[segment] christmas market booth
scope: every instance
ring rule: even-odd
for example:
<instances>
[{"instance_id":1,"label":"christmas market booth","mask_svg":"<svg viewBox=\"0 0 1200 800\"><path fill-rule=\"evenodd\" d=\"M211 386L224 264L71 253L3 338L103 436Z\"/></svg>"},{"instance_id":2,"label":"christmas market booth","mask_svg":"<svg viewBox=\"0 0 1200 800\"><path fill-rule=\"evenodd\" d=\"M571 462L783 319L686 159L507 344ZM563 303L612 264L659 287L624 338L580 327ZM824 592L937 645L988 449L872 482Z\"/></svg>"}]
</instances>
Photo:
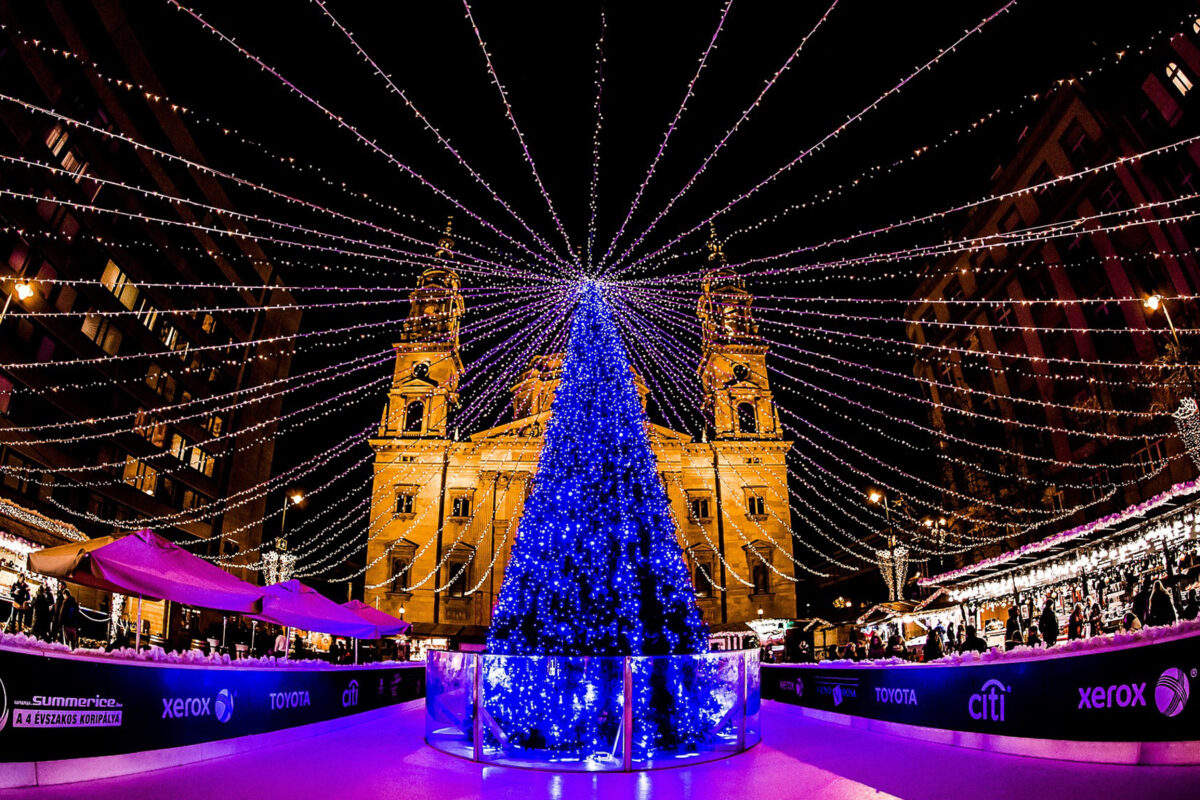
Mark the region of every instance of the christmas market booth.
<instances>
[{"instance_id":1,"label":"christmas market booth","mask_svg":"<svg viewBox=\"0 0 1200 800\"><path fill-rule=\"evenodd\" d=\"M1002 643L1009 610L1016 607L1024 629L1038 620L1048 601L1064 629L1077 604L1086 617L1089 634L1108 633L1126 624L1126 614L1136 613L1141 624L1146 610L1134 607L1157 580L1168 590L1179 613L1195 617L1194 591L1200 578L1200 480L1179 484L1147 501L1095 521L1056 534L1007 553L939 575L921 579L921 586L936 586L962 605L968 624L974 624L991 647Z\"/></svg>"}]
</instances>

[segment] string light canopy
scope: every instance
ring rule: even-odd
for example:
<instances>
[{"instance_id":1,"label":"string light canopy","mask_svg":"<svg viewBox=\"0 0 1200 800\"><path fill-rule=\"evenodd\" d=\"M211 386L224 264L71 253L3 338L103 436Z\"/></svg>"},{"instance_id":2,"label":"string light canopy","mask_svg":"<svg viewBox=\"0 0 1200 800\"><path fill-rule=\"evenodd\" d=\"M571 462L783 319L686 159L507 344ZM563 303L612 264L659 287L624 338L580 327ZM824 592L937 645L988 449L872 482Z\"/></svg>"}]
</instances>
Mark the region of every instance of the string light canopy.
<instances>
[{"instance_id":1,"label":"string light canopy","mask_svg":"<svg viewBox=\"0 0 1200 800\"><path fill-rule=\"evenodd\" d=\"M495 425L507 414L506 389L535 355L566 350L569 358L538 478L514 543L510 596L497 609L497 646L519 653L554 643L575 653L611 640L612 653L693 652L700 645L683 554L665 543L689 524L666 496L685 494L677 475L655 476L645 454L664 445L626 385L631 365L650 390L650 413L706 444L713 424L696 372L710 342L696 313L719 251L721 274L742 293L708 299L704 312L734 330L753 303L755 334L773 346L763 373L778 393L777 430L799 444L781 463L786 485L762 490L763 514L717 515L731 541L776 581L825 580L876 565L895 599L916 559L959 555L1097 512L1122 491L1146 492L1200 465L1200 427L1188 343L1198 334L1194 191L1147 191L1143 177L1189 156L1200 137L1167 136L1115 149L1093 134L1088 157L1042 174L921 200L933 163L1018 121L1035 121L1088 87L1162 57L1191 16L1086 54L1071 69L1005 90L919 131L895 130L872 157L814 183L808 172L819 159L845 158L846 142L968 51L1008 37L1027 7L1003 0L946 33L863 97L808 139L787 133L786 153L756 149L757 124L787 95L846 13L836 0L812 9L753 86L712 94L724 44L744 34L728 1L714 5L661 121L631 182L606 182L611 165L630 150L613 148L612 43L622 35L616 11L602 8L587 32L587 165L562 178L524 91L504 83L508 42L491 34L485 9L461 6L468 59L491 100L495 154L512 158L518 181L455 131L456 115L430 91L324 0L313 2L316 24L431 151L372 131L346 98L305 84L234 28L171 0L177 18L340 137L327 154L293 155L294 143L229 121L223 93L187 98L129 74L125 63L8 24L13 45L85 85L148 105L163 118L228 143L237 156L213 165L78 109L11 92L0 103L34 130L59 132L24 153L3 153L6 242L29 259L10 258L0 324L60 343L83 332L125 330L125 346L106 339L71 354L22 345L5 356L3 402L81 403L91 410L75 418L13 418L0 437L14 451L99 448L98 458L54 469L16 458L0 463L3 479L87 528L213 524L216 543L274 522L288 507L264 509L267 496L303 476L315 510L289 534L287 574L360 576L391 553L348 566L362 547L398 530L392 515L378 511L366 460L404 303L417 270L454 270L464 298L462 395L447 440ZM156 491L144 476L186 484L211 455L219 475L273 445L303 454L266 479L135 519L68 493ZM569 536L652 541L610 593L587 594L529 554L537 541ZM454 533L428 506L398 527L437 531L415 543L436 565L409 582L444 595L447 548L481 543L479 503ZM195 386L231 370L261 371L284 356L329 356L323 365L197 396ZM145 174L107 174L72 159L70 145L83 138L146 166ZM707 527L694 530L718 555L724 580L700 568L714 592L753 592L753 575L732 565ZM206 554L220 564L281 575L281 553L260 545ZM54 275L52 266L68 252L81 263L146 264L118 279ZM907 200L829 224L840 205L877 189ZM756 465L718 456L718 488L731 494L752 483ZM636 626L632 608L649 608L636 581L664 586L663 624ZM404 178L396 189L342 167L349 152ZM1058 287L1124 269L1135 281L1070 293ZM584 520L579 510L588 491L612 501L615 519ZM229 281L169 274L164 265L214 265ZM255 320L302 312L304 329L284 332ZM906 503L889 511L861 494L867 483ZM150 184L156 173L192 173L204 183ZM443 248L442 219L453 210L457 247ZM497 566L496 553L473 574L470 597ZM953 538L920 525L924 516L951 521ZM601 465L595 476L571 470L570 457ZM727 164L738 171L737 189L713 177ZM139 399L118 408L106 402L114 389ZM601 395L616 406L611 419L593 412ZM1090 200L1052 209L1051 200L1077 194ZM599 562L579 567L594 585L603 571ZM244 425L240 418L268 405L279 409ZM175 448L155 430L193 437ZM714 130L686 130L714 117L723 120ZM196 432L223 412L221 431ZM50 194L31 187L40 181L66 187ZM318 435L349 418L332 442ZM540 616L558 629L528 628ZM189 390L160 392L167 379ZM578 183L573 200L555 190Z\"/></svg>"}]
</instances>

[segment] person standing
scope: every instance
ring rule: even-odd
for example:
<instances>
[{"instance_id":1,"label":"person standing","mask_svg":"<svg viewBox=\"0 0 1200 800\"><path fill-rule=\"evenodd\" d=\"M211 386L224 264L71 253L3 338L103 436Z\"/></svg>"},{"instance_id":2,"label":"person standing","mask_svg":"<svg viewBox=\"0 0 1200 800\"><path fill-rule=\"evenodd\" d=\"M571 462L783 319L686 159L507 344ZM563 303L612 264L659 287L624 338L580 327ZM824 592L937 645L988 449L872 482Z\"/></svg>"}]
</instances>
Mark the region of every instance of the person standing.
<instances>
[{"instance_id":1,"label":"person standing","mask_svg":"<svg viewBox=\"0 0 1200 800\"><path fill-rule=\"evenodd\" d=\"M960 634L964 635L963 643L960 649L960 653L972 652L985 653L988 649L986 642L978 636L976 628L970 625L965 625L960 627Z\"/></svg>"},{"instance_id":2,"label":"person standing","mask_svg":"<svg viewBox=\"0 0 1200 800\"><path fill-rule=\"evenodd\" d=\"M56 618L56 626L61 632L64 642L73 650L78 647L78 619L80 615L78 603L68 588L64 585L61 596L62 600Z\"/></svg>"},{"instance_id":3,"label":"person standing","mask_svg":"<svg viewBox=\"0 0 1200 800\"><path fill-rule=\"evenodd\" d=\"M61 637L61 623L62 607L65 601L66 585L60 583L59 588L54 603L53 612L51 618L50 639L57 642Z\"/></svg>"},{"instance_id":4,"label":"person standing","mask_svg":"<svg viewBox=\"0 0 1200 800\"><path fill-rule=\"evenodd\" d=\"M50 592L46 585L42 584L35 595L33 602L33 613L32 634L37 638L45 640L49 637L52 628L53 600Z\"/></svg>"},{"instance_id":5,"label":"person standing","mask_svg":"<svg viewBox=\"0 0 1200 800\"><path fill-rule=\"evenodd\" d=\"M1019 608L1014 604L1009 610L1005 636L1006 650L1011 650L1018 646L1024 644L1024 632L1021 624Z\"/></svg>"},{"instance_id":6,"label":"person standing","mask_svg":"<svg viewBox=\"0 0 1200 800\"><path fill-rule=\"evenodd\" d=\"M1081 603L1076 603L1069 618L1068 625L1068 639L1072 640L1084 638L1086 625L1086 621Z\"/></svg>"},{"instance_id":7,"label":"person standing","mask_svg":"<svg viewBox=\"0 0 1200 800\"><path fill-rule=\"evenodd\" d=\"M1197 594L1196 589L1192 588L1188 593L1180 613L1181 619L1194 620L1200 615L1200 602L1197 601Z\"/></svg>"},{"instance_id":8,"label":"person standing","mask_svg":"<svg viewBox=\"0 0 1200 800\"><path fill-rule=\"evenodd\" d=\"M1172 598L1160 580L1154 583L1147 605L1147 616L1145 622L1147 626L1160 626L1176 624L1178 617Z\"/></svg>"},{"instance_id":9,"label":"person standing","mask_svg":"<svg viewBox=\"0 0 1200 800\"><path fill-rule=\"evenodd\" d=\"M1133 612L1144 625L1149 624L1149 602L1153 589L1152 578L1148 575L1144 578L1141 590L1134 594L1132 602L1132 608Z\"/></svg>"},{"instance_id":10,"label":"person standing","mask_svg":"<svg viewBox=\"0 0 1200 800\"><path fill-rule=\"evenodd\" d=\"M1057 641L1059 634L1059 622L1053 604L1054 602L1052 596L1045 601L1042 613L1039 620L1039 629L1042 637L1047 647L1052 647Z\"/></svg>"},{"instance_id":11,"label":"person standing","mask_svg":"<svg viewBox=\"0 0 1200 800\"><path fill-rule=\"evenodd\" d=\"M1090 632L1091 637L1098 636L1103 634L1103 612L1099 603L1092 603L1089 614Z\"/></svg>"},{"instance_id":12,"label":"person standing","mask_svg":"<svg viewBox=\"0 0 1200 800\"><path fill-rule=\"evenodd\" d=\"M289 646L289 640L284 629L280 629L278 634L275 639L273 655L278 658L282 657L286 657Z\"/></svg>"},{"instance_id":13,"label":"person standing","mask_svg":"<svg viewBox=\"0 0 1200 800\"><path fill-rule=\"evenodd\" d=\"M18 576L17 580L11 588L10 593L12 604L6 630L13 633L21 632L24 628L25 619L31 597L28 585L23 576Z\"/></svg>"},{"instance_id":14,"label":"person standing","mask_svg":"<svg viewBox=\"0 0 1200 800\"><path fill-rule=\"evenodd\" d=\"M923 650L923 661L928 662L936 660L941 658L945 655L942 641L941 628L935 628L927 634L926 641Z\"/></svg>"}]
</instances>

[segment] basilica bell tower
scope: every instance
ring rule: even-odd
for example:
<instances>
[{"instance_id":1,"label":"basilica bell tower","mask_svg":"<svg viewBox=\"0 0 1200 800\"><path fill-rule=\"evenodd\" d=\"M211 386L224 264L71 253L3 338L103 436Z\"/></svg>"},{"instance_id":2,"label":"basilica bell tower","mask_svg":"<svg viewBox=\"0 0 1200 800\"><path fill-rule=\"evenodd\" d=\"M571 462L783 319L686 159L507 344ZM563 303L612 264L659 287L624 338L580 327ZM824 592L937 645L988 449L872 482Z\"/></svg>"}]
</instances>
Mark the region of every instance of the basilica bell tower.
<instances>
[{"instance_id":1,"label":"basilica bell tower","mask_svg":"<svg viewBox=\"0 0 1200 800\"><path fill-rule=\"evenodd\" d=\"M725 254L714 227L710 229L708 265L702 279L702 290L697 309L702 332L702 356L698 371L704 396L704 411L708 434L717 439L781 439L780 424L770 388L766 366L768 347L759 335L752 308L754 297L746 291L743 279L728 267Z\"/></svg>"},{"instance_id":2,"label":"basilica bell tower","mask_svg":"<svg viewBox=\"0 0 1200 800\"><path fill-rule=\"evenodd\" d=\"M401 436L449 438L451 409L458 403L458 383L463 370L459 346L460 321L464 313L464 303L460 290L460 278L453 268L454 248L451 219L438 243L435 258L439 263L420 274L417 287L409 294L409 314L403 325L399 342L394 345L397 355L393 380L380 432L383 436Z\"/></svg>"}]
</instances>

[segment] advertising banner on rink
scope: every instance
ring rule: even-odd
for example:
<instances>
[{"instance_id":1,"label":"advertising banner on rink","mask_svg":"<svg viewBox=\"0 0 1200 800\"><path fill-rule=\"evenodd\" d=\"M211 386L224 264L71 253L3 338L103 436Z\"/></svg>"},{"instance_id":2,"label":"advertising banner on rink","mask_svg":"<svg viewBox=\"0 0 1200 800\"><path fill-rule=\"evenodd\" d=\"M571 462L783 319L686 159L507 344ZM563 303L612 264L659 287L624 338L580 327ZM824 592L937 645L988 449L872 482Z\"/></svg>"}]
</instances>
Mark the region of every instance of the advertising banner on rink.
<instances>
[{"instance_id":1,"label":"advertising banner on rink","mask_svg":"<svg viewBox=\"0 0 1200 800\"><path fill-rule=\"evenodd\" d=\"M924 727L1042 739L1102 742L1163 742L1200 740L1200 695L1200 680L1200 634L1156 643L1055 655L1054 650L1040 658L970 662L958 666L920 665L878 666L762 665L762 698L820 710Z\"/></svg>"},{"instance_id":2,"label":"advertising banner on rink","mask_svg":"<svg viewBox=\"0 0 1200 800\"><path fill-rule=\"evenodd\" d=\"M239 737L334 719L419 698L424 695L424 664L332 669L215 667L150 664L143 662L46 656L14 650L0 650L0 761L13 762L54 760L130 753Z\"/></svg>"}]
</instances>

